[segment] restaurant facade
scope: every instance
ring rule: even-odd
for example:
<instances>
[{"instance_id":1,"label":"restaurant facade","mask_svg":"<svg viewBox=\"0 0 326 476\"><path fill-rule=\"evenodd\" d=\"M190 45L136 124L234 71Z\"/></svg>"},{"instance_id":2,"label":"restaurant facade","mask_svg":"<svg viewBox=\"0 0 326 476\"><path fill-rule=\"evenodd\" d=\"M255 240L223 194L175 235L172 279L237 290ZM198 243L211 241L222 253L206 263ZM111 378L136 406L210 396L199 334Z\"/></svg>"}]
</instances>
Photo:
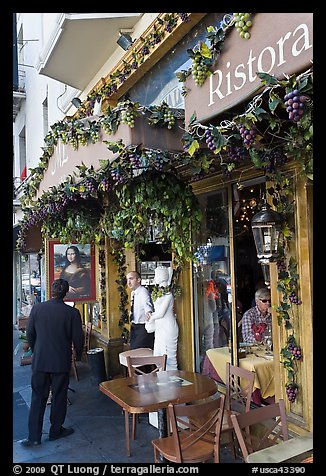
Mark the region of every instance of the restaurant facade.
<instances>
[{"instance_id":1,"label":"restaurant facade","mask_svg":"<svg viewBox=\"0 0 326 476\"><path fill-rule=\"evenodd\" d=\"M104 348L107 373L110 378L120 373L119 353L126 349L129 329L128 314L130 298L125 279L127 272L137 268L144 284L152 289L155 266L172 266L174 270L175 311L179 327L178 368L214 375L206 351L219 348L237 365L245 349L241 333L242 314L252 306L256 288L266 284L270 287L272 311L273 393L267 396L285 399L291 430L302 435L313 430L313 390L312 371L313 351L312 272L313 204L311 126L308 120L312 113L312 13L259 13L251 14L203 13L174 14L159 12L118 62L86 92L87 97L71 119L56 124L48 136L39 169L26 180L24 211L18 243L23 254L38 253L45 299L50 297L50 281L58 276L66 248L72 244L78 246L90 271L92 287L88 295L74 300L85 322L93 322L92 346ZM277 259L267 263L259 262L250 222L266 203L279 212L283 219ZM293 118L284 97L297 89L303 113L297 122ZM30 245L32 229L43 241L42 247ZM52 70L50 56L44 69ZM235 15L245 16L235 24Z\"/></svg>"}]
</instances>

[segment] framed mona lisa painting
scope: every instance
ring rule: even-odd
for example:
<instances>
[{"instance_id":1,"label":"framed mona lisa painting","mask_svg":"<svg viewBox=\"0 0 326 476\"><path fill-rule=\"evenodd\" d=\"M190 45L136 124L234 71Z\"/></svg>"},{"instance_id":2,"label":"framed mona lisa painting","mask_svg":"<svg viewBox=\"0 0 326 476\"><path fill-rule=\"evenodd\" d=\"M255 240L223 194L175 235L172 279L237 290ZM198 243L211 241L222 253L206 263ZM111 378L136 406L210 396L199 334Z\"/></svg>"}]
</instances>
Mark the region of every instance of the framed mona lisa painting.
<instances>
[{"instance_id":1,"label":"framed mona lisa painting","mask_svg":"<svg viewBox=\"0 0 326 476\"><path fill-rule=\"evenodd\" d=\"M95 257L95 251L94 244L84 244L74 243L64 244L57 240L49 240L48 245L48 270L49 284L48 288L50 293L52 281L59 278L67 280L69 286L69 290L64 300L67 301L83 302L96 301L96 295Z\"/></svg>"}]
</instances>

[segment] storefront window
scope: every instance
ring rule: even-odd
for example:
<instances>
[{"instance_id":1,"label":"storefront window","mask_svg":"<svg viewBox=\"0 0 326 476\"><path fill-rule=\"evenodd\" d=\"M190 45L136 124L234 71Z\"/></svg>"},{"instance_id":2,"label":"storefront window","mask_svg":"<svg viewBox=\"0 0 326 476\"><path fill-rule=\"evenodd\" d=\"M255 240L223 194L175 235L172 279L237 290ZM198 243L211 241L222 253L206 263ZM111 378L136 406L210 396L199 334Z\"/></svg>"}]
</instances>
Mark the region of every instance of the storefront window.
<instances>
[{"instance_id":1,"label":"storefront window","mask_svg":"<svg viewBox=\"0 0 326 476\"><path fill-rule=\"evenodd\" d=\"M197 239L197 247L196 251L197 263L193 266L195 345L195 359L196 371L201 372L205 363L206 350L213 348L227 347L237 349L242 341L241 319L244 312L254 305L255 290L265 285L261 266L258 261L250 223L253 215L260 209L261 203L265 196L265 178L261 177L242 183L240 189L236 183L232 187L232 203L229 203L228 190L224 189L198 196L204 217L200 233ZM232 223L229 222L229 204L232 209ZM235 361L233 357L238 352L232 352L231 360ZM233 236L232 244L229 236Z\"/></svg>"},{"instance_id":2,"label":"storefront window","mask_svg":"<svg viewBox=\"0 0 326 476\"><path fill-rule=\"evenodd\" d=\"M32 254L21 255L21 303L26 304L28 300L28 296L32 295L35 302L41 302L41 286L40 263L40 256L36 253L30 253Z\"/></svg>"},{"instance_id":3,"label":"storefront window","mask_svg":"<svg viewBox=\"0 0 326 476\"><path fill-rule=\"evenodd\" d=\"M197 241L197 249L196 253L197 263L193 269L195 333L196 371L202 371L207 349L227 346L231 335L231 311L230 300L231 287L228 206L227 189L216 192L202 195L198 197L205 216L200 235Z\"/></svg>"}]
</instances>

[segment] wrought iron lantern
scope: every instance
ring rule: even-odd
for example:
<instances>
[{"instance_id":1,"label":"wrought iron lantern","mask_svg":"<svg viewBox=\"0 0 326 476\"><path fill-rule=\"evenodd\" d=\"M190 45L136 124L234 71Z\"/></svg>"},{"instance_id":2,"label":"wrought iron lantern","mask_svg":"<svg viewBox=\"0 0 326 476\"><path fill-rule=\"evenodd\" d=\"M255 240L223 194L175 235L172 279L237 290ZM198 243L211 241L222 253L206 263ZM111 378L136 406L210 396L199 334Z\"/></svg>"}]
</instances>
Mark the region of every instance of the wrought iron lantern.
<instances>
[{"instance_id":1,"label":"wrought iron lantern","mask_svg":"<svg viewBox=\"0 0 326 476\"><path fill-rule=\"evenodd\" d=\"M281 214L271 209L270 205L268 203L264 203L260 211L256 214L255 214L251 220L251 225L257 253L258 261L263 264L268 264L276 259L278 248L278 242L280 237L282 218Z\"/></svg>"}]
</instances>

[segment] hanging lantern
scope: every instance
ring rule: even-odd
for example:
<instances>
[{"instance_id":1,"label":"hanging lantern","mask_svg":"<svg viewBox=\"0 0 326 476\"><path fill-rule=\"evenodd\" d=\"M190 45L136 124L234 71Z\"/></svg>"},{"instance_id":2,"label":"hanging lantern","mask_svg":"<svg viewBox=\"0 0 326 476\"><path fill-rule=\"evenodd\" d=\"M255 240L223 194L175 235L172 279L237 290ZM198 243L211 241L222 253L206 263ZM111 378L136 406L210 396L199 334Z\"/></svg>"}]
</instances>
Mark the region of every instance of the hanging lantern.
<instances>
[{"instance_id":1,"label":"hanging lantern","mask_svg":"<svg viewBox=\"0 0 326 476\"><path fill-rule=\"evenodd\" d=\"M261 209L251 220L251 225L259 262L267 263L274 261L277 255L278 243L280 237L282 217L279 213L271 209L270 205L268 203L264 203Z\"/></svg>"}]
</instances>

